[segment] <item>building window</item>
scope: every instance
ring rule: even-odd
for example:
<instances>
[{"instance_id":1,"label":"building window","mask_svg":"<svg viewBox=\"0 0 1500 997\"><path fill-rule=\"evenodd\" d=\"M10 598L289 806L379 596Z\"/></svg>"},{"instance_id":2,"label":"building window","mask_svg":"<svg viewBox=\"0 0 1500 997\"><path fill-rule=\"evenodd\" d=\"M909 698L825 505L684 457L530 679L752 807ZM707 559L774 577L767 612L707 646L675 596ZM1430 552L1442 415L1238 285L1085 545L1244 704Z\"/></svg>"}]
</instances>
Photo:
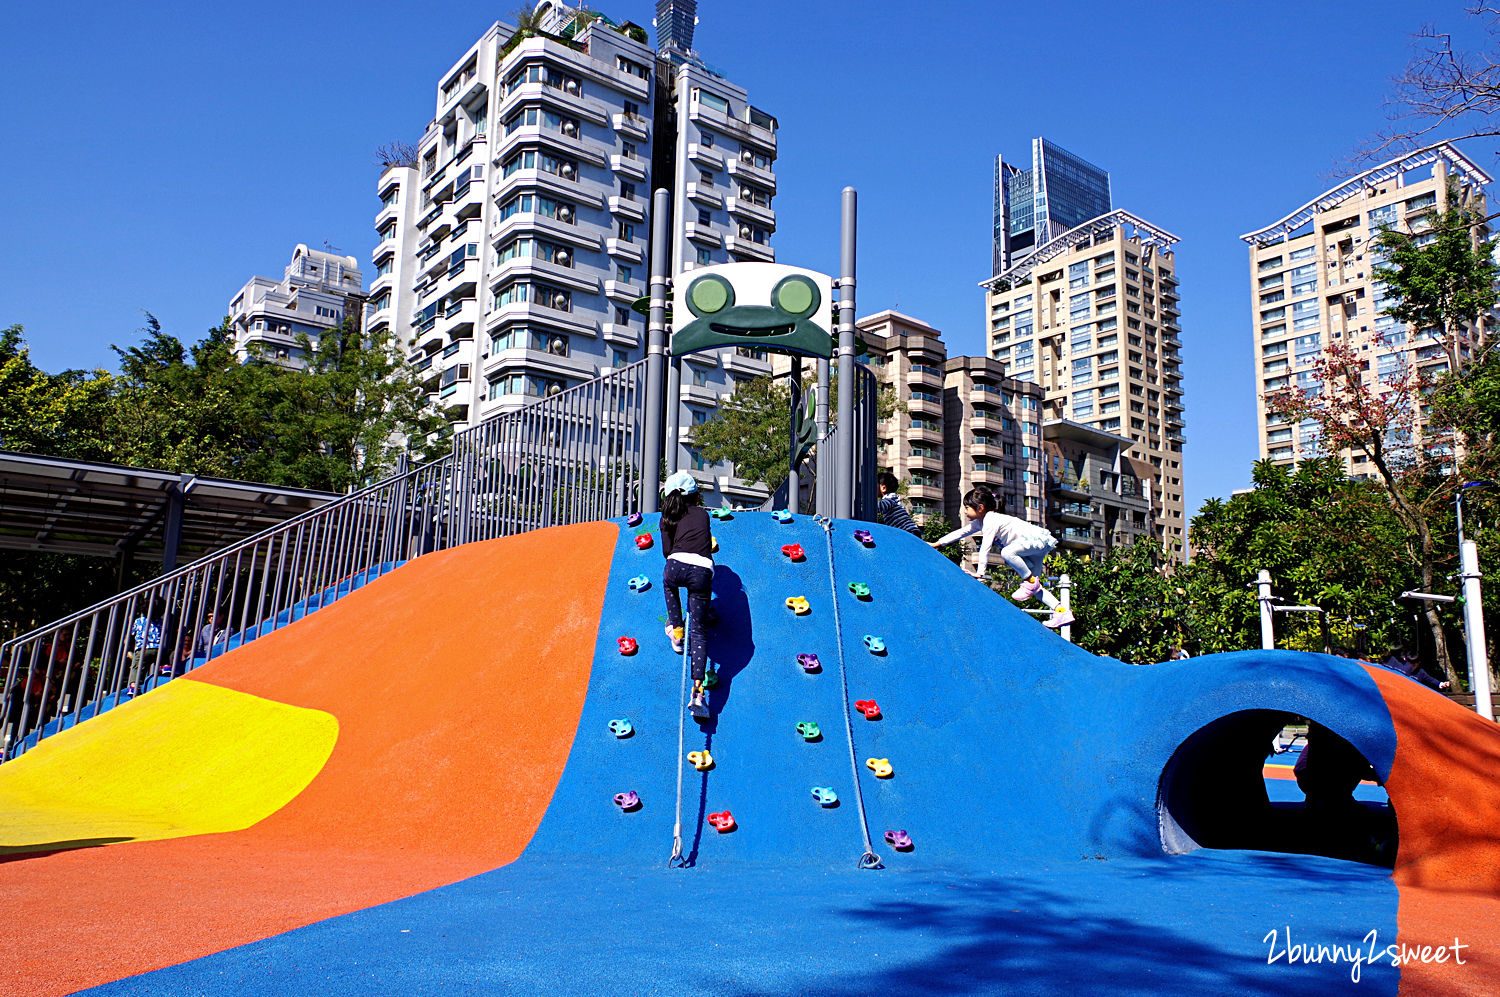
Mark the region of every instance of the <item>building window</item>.
<instances>
[{"instance_id":1,"label":"building window","mask_svg":"<svg viewBox=\"0 0 1500 997\"><path fill-rule=\"evenodd\" d=\"M712 264L712 257L711 250L699 247L696 251L696 263L700 266L706 266Z\"/></svg>"}]
</instances>

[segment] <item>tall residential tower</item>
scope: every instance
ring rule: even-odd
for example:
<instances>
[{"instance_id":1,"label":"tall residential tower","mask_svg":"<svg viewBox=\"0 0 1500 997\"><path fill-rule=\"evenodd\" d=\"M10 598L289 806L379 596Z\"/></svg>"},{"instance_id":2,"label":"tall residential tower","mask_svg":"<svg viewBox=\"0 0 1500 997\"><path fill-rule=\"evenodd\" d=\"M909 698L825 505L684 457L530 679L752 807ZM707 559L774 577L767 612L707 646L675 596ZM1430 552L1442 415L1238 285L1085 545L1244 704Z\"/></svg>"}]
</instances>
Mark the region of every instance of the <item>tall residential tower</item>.
<instances>
[{"instance_id":1,"label":"tall residential tower","mask_svg":"<svg viewBox=\"0 0 1500 997\"><path fill-rule=\"evenodd\" d=\"M768 243L774 228L776 121L748 104L746 90L712 73L690 52L692 3L661 3L672 46L659 54L648 45L645 29L542 0L539 31L524 36L498 21L437 81L436 113L419 142L415 164L391 166L382 173L369 324L392 328L434 395L462 426L518 407L644 357L645 320L631 305L647 292L652 189L670 188L677 209L670 256L674 275L703 264L775 259ZM737 375L769 372L763 359L726 350L694 356L684 363L682 427L705 419ZM725 465L708 466L686 445L679 462L699 475L705 488L736 502L756 494Z\"/></svg>"},{"instance_id":2,"label":"tall residential tower","mask_svg":"<svg viewBox=\"0 0 1500 997\"><path fill-rule=\"evenodd\" d=\"M1330 189L1273 224L1241 237L1248 245L1260 456L1287 463L1322 454L1317 423L1310 421L1296 425L1267 411L1266 395L1293 387L1307 392L1320 389L1314 366L1328 344L1343 342L1367 358L1365 379L1371 384L1413 370L1430 374L1447 370L1446 348L1438 329L1419 330L1381 313L1394 302L1391 292L1371 275L1378 262L1373 242L1382 226L1418 233L1426 212L1448 208L1450 180L1463 200L1477 199L1481 217L1488 214L1482 189L1493 179L1453 146L1443 143L1393 159ZM1338 453L1354 477L1374 472L1365 452Z\"/></svg>"}]
</instances>

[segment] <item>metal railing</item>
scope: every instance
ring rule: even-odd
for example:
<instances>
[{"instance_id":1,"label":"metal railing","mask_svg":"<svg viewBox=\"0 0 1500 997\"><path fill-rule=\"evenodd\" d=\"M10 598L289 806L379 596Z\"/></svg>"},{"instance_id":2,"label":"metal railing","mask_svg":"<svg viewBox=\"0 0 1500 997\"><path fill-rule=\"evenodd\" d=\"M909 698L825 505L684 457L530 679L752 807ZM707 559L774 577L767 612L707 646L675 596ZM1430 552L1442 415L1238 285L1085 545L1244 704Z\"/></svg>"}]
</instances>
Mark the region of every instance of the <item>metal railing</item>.
<instances>
[{"instance_id":1,"label":"metal railing","mask_svg":"<svg viewBox=\"0 0 1500 997\"><path fill-rule=\"evenodd\" d=\"M641 361L456 434L451 454L339 499L57 621L0 644L4 678L3 731L5 759L15 756L45 737L94 716L230 650L279 629L332 602L413 557L459 544L550 526L623 515L639 507L644 460L645 361Z\"/></svg>"}]
</instances>

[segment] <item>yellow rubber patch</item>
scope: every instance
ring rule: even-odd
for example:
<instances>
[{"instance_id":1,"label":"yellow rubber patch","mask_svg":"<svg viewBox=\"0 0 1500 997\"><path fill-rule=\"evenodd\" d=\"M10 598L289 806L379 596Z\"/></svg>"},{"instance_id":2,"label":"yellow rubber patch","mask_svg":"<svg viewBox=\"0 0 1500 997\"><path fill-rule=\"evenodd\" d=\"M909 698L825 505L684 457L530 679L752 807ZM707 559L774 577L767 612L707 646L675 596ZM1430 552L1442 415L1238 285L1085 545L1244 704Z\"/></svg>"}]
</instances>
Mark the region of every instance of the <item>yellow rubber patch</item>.
<instances>
[{"instance_id":1,"label":"yellow rubber patch","mask_svg":"<svg viewBox=\"0 0 1500 997\"><path fill-rule=\"evenodd\" d=\"M43 741L16 760L0 766L0 853L58 850L129 840L153 840L244 829L276 812L298 795L323 768L338 737L338 721L330 713L286 704L180 677L137 699Z\"/></svg>"}]
</instances>

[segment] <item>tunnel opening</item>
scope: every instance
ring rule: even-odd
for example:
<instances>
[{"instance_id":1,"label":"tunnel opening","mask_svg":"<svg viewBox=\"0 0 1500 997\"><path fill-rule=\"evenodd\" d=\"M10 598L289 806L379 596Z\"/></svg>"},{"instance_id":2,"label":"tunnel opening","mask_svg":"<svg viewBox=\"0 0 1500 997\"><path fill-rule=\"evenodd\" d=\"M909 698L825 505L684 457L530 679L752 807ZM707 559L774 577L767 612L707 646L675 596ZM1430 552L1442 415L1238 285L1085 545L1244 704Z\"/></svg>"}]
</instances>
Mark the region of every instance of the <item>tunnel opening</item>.
<instances>
[{"instance_id":1,"label":"tunnel opening","mask_svg":"<svg viewBox=\"0 0 1500 997\"><path fill-rule=\"evenodd\" d=\"M1368 760L1334 729L1289 712L1271 710L1245 710L1221 717L1192 733L1175 751L1160 775L1157 807L1163 850L1174 855L1202 848L1249 850L1318 855L1392 868L1397 851L1397 823L1394 808L1381 792L1357 792L1363 780L1376 779ZM1285 744L1284 730L1306 727L1300 747L1292 746L1298 760L1293 785L1278 785L1274 795L1268 791L1267 763Z\"/></svg>"}]
</instances>

